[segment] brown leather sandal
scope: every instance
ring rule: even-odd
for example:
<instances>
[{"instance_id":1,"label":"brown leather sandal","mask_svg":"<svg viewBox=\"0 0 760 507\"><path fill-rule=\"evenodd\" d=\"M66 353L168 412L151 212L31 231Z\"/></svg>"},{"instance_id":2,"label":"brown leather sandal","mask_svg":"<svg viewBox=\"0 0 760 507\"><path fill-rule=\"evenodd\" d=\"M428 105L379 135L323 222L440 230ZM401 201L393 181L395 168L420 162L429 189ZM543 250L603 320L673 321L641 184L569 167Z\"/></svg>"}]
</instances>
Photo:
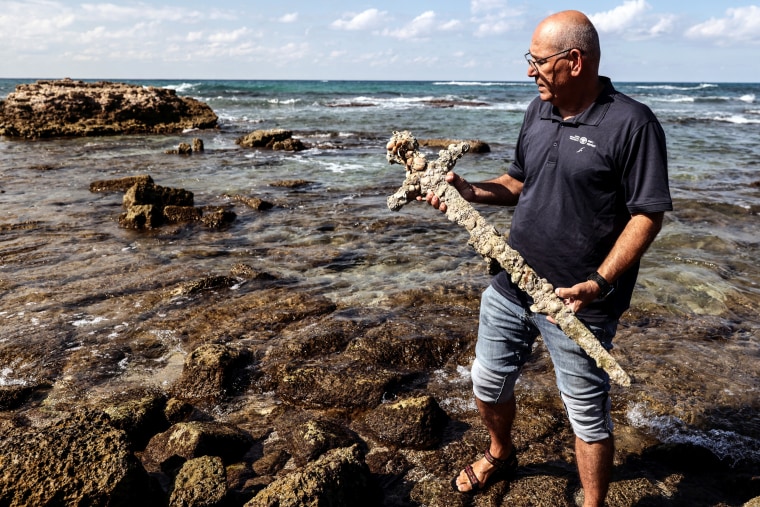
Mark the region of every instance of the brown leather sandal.
<instances>
[{"instance_id":1,"label":"brown leather sandal","mask_svg":"<svg viewBox=\"0 0 760 507\"><path fill-rule=\"evenodd\" d=\"M486 449L484 455L487 462L496 468L489 474L488 481L481 482L477 477L471 464L465 467L464 471L472 488L467 491L460 491L457 484L457 480L458 476L452 480L452 485L455 491L460 493L473 495L483 490L490 484L509 477L516 471L518 464L516 449L513 447L512 451L507 459L500 459L496 458L490 453L490 449Z\"/></svg>"}]
</instances>

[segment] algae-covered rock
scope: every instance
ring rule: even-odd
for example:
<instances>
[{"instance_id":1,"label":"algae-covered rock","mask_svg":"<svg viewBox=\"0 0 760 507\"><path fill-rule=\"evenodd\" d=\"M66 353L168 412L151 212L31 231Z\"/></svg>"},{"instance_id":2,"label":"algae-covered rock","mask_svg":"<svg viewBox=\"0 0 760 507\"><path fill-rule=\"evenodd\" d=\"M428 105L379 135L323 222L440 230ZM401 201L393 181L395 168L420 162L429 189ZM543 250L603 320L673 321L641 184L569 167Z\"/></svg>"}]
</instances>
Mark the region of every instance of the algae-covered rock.
<instances>
[{"instance_id":1,"label":"algae-covered rock","mask_svg":"<svg viewBox=\"0 0 760 507\"><path fill-rule=\"evenodd\" d=\"M125 433L109 424L109 419L104 413L88 411L79 413L43 428L18 427L7 434L0 442L0 504L19 507L36 505L147 506L159 505L160 497L145 470L131 451Z\"/></svg>"}]
</instances>

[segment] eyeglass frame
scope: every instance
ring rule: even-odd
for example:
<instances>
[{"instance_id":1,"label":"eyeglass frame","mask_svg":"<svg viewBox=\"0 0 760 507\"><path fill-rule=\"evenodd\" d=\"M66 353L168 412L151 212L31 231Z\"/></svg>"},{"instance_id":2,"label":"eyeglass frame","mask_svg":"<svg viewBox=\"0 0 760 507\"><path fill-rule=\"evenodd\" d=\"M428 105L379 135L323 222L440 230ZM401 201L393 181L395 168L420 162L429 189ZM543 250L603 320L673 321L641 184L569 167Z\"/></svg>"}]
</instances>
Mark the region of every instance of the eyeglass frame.
<instances>
[{"instance_id":1,"label":"eyeglass frame","mask_svg":"<svg viewBox=\"0 0 760 507\"><path fill-rule=\"evenodd\" d=\"M544 64L550 59L565 53L572 51L574 49L578 49L573 47L574 48L569 48L543 58L535 59L529 50L524 56L527 62L538 72L539 70L539 66ZM579 50L582 55L584 51Z\"/></svg>"}]
</instances>

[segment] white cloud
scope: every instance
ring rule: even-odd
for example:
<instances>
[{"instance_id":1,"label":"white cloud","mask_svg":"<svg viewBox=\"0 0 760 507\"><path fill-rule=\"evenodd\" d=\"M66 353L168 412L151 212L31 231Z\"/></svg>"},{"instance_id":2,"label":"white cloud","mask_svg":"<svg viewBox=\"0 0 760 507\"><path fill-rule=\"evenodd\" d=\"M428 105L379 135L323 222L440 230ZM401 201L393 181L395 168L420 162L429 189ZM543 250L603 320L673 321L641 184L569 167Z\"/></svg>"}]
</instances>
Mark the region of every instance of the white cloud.
<instances>
[{"instance_id":1,"label":"white cloud","mask_svg":"<svg viewBox=\"0 0 760 507\"><path fill-rule=\"evenodd\" d=\"M235 42L239 40L243 37L249 34L249 28L243 27L238 29L230 31L223 31L213 34L208 37L209 42L216 43L226 43Z\"/></svg>"},{"instance_id":2,"label":"white cloud","mask_svg":"<svg viewBox=\"0 0 760 507\"><path fill-rule=\"evenodd\" d=\"M725 44L729 42L760 42L760 7L756 6L747 6L749 7L731 8L726 10L726 16L722 18L712 18L704 22L691 27L684 33L688 37L698 39L716 39Z\"/></svg>"},{"instance_id":3,"label":"white cloud","mask_svg":"<svg viewBox=\"0 0 760 507\"><path fill-rule=\"evenodd\" d=\"M297 22L299 18L299 14L296 12L292 13L289 13L284 15L278 19L279 22L284 23L292 23Z\"/></svg>"},{"instance_id":4,"label":"white cloud","mask_svg":"<svg viewBox=\"0 0 760 507\"><path fill-rule=\"evenodd\" d=\"M622 32L637 24L641 19L642 14L651 8L645 0L627 0L623 4L609 11L589 15L589 18L595 26L599 32Z\"/></svg>"},{"instance_id":5,"label":"white cloud","mask_svg":"<svg viewBox=\"0 0 760 507\"><path fill-rule=\"evenodd\" d=\"M509 8L506 0L471 0L470 9L472 15L471 22L476 26L474 34L477 37L497 36L519 28L523 25L524 21L520 10Z\"/></svg>"},{"instance_id":6,"label":"white cloud","mask_svg":"<svg viewBox=\"0 0 760 507\"><path fill-rule=\"evenodd\" d=\"M507 8L507 0L471 0L470 5L470 9L473 14L487 13L491 13L495 11L505 11Z\"/></svg>"},{"instance_id":7,"label":"white cloud","mask_svg":"<svg viewBox=\"0 0 760 507\"><path fill-rule=\"evenodd\" d=\"M387 16L387 12L372 8L357 14L347 14L341 19L333 21L330 26L333 28L337 29L353 31L370 29L376 27L385 20Z\"/></svg>"},{"instance_id":8,"label":"white cloud","mask_svg":"<svg viewBox=\"0 0 760 507\"><path fill-rule=\"evenodd\" d=\"M402 27L394 30L387 29L383 31L383 35L392 37L403 40L426 38L439 31L450 31L458 29L461 25L461 22L457 20L451 20L444 22L438 23L436 15L434 11L426 11L418 16Z\"/></svg>"}]
</instances>

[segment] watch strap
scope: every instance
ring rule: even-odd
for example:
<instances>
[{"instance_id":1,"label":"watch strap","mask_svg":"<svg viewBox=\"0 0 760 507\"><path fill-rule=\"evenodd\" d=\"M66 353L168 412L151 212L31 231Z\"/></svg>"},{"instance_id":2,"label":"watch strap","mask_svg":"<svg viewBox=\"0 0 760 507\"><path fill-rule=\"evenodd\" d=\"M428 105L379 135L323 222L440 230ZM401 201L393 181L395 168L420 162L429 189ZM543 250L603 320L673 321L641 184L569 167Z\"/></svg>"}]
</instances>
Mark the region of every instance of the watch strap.
<instances>
[{"instance_id":1,"label":"watch strap","mask_svg":"<svg viewBox=\"0 0 760 507\"><path fill-rule=\"evenodd\" d=\"M600 288L600 294L598 299L605 299L614 292L614 286L612 285L603 277L596 271L589 275L587 279L595 282Z\"/></svg>"}]
</instances>

